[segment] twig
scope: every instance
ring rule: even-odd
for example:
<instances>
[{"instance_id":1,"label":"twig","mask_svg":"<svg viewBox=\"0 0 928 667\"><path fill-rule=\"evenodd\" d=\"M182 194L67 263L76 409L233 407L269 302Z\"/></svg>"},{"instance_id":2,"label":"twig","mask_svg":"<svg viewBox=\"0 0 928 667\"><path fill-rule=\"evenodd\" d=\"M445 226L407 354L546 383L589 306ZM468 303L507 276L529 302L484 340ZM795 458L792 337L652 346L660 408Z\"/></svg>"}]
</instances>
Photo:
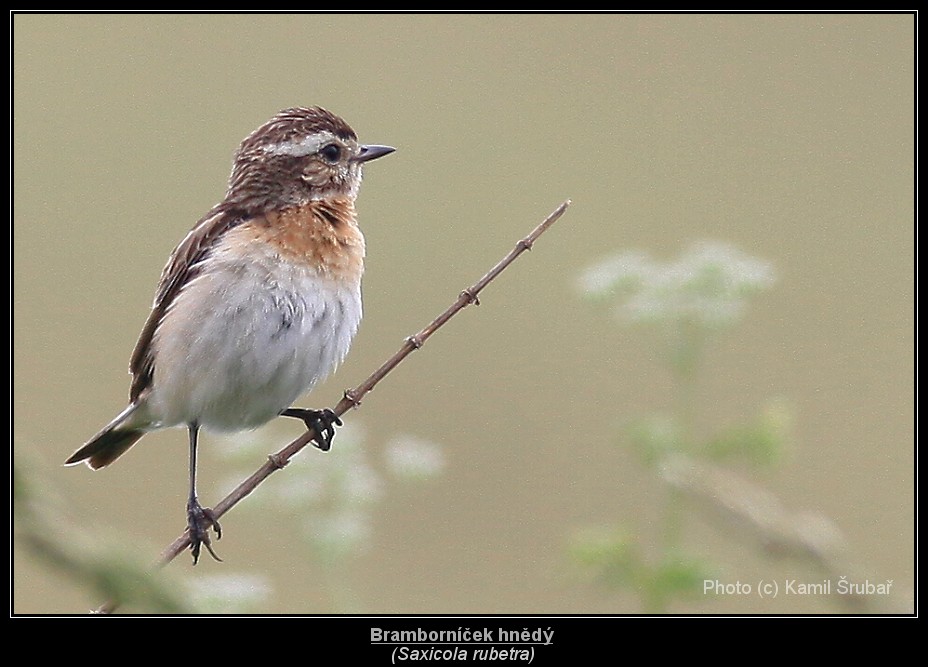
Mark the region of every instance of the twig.
<instances>
[{"instance_id":1,"label":"twig","mask_svg":"<svg viewBox=\"0 0 928 667\"><path fill-rule=\"evenodd\" d=\"M412 352L419 349L435 332L466 306L479 303L478 294L526 250L530 250L537 239L562 216L571 202L567 200L561 204L527 236L519 241L511 251L472 286L463 290L452 304L429 324L414 335L406 338L399 350L358 386L344 392L344 396L332 410L339 418L350 409L358 407L364 397L368 393ZM292 457L312 441L316 434L311 428L276 453L268 456L268 461L242 482L217 504L211 508L217 519L224 515L253 491L274 472L285 467ZM190 537L186 532L175 540L161 553L158 565L163 566L170 562L190 545ZM119 602L109 601L97 609L95 613L102 614L112 613L118 606Z\"/></svg>"}]
</instances>

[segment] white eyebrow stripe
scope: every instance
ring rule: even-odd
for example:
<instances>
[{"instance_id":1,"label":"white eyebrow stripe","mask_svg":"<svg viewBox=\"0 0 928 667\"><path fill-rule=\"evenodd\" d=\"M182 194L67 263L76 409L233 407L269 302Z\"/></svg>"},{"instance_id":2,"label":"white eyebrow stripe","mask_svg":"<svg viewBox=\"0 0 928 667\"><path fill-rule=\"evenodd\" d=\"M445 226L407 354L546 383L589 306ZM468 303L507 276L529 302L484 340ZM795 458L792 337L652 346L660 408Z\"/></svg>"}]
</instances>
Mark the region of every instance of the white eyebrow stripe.
<instances>
[{"instance_id":1,"label":"white eyebrow stripe","mask_svg":"<svg viewBox=\"0 0 928 667\"><path fill-rule=\"evenodd\" d=\"M268 154L274 155L298 157L303 157L317 152L325 142L332 138L327 134L315 134L304 137L297 141L292 139L268 145L263 147L263 151Z\"/></svg>"}]
</instances>

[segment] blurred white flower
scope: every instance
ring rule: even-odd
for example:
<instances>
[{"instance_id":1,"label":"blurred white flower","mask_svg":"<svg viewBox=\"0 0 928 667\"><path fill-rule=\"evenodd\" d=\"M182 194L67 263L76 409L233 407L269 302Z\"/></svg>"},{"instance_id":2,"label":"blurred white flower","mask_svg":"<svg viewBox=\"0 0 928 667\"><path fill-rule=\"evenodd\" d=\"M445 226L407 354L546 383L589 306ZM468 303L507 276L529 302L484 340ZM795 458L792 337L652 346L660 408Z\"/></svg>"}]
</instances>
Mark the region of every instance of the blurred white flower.
<instances>
[{"instance_id":1,"label":"blurred white flower","mask_svg":"<svg viewBox=\"0 0 928 667\"><path fill-rule=\"evenodd\" d=\"M720 242L704 241L693 245L675 261L659 262L639 250L622 253L601 261L584 272L580 280L580 288L586 295L599 299L614 299L616 316L632 322L672 322L687 321L711 327L735 322L743 313L748 296L773 285L775 276L771 263L744 254L732 245Z\"/></svg>"},{"instance_id":2,"label":"blurred white flower","mask_svg":"<svg viewBox=\"0 0 928 667\"><path fill-rule=\"evenodd\" d=\"M369 512L349 509L324 513L315 513L304 522L303 529L305 538L322 558L335 559L354 556L368 548L372 540L373 530Z\"/></svg>"},{"instance_id":3,"label":"blurred white flower","mask_svg":"<svg viewBox=\"0 0 928 667\"><path fill-rule=\"evenodd\" d=\"M445 467L445 458L440 446L432 442L408 435L396 436L385 445L385 459L389 470L399 477L422 479L428 478L438 475Z\"/></svg>"},{"instance_id":4,"label":"blurred white flower","mask_svg":"<svg viewBox=\"0 0 928 667\"><path fill-rule=\"evenodd\" d=\"M275 475L255 491L247 507L262 512L281 511L299 515L302 536L318 556L329 564L361 553L371 544L374 536L373 519L376 506L386 494L388 481L391 476L405 480L427 478L440 473L445 463L440 447L436 444L409 436L395 437L385 447L385 463L376 467L365 443L363 429L354 423L339 428L337 440L331 452L321 453L308 446L292 459L282 474ZM253 463L273 450L272 439L267 437L271 429L227 437L219 451L232 460ZM227 486L230 491L241 479L242 471L229 478Z\"/></svg>"},{"instance_id":5,"label":"blurred white flower","mask_svg":"<svg viewBox=\"0 0 928 667\"><path fill-rule=\"evenodd\" d=\"M583 272L580 278L579 287L582 292L591 297L605 297L612 296L617 291L635 289L648 280L656 269L650 257L645 253L638 251L630 251L625 253L614 255L593 265Z\"/></svg>"},{"instance_id":6,"label":"blurred white flower","mask_svg":"<svg viewBox=\"0 0 928 667\"><path fill-rule=\"evenodd\" d=\"M189 596L198 610L208 613L243 613L254 612L270 598L272 587L266 577L258 575L229 573L209 574L190 578L185 581Z\"/></svg>"}]
</instances>

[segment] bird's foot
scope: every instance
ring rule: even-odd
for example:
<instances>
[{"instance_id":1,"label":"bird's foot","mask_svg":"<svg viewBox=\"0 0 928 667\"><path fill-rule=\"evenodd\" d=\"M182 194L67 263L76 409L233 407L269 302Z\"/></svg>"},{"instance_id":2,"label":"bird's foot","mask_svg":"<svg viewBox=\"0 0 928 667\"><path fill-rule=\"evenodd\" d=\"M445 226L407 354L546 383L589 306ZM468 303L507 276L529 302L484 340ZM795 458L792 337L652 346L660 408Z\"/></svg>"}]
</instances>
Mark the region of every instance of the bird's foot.
<instances>
[{"instance_id":1,"label":"bird's foot","mask_svg":"<svg viewBox=\"0 0 928 667\"><path fill-rule=\"evenodd\" d=\"M196 565L200 556L201 546L205 546L210 555L217 561L222 561L214 551L211 545L209 530L213 529L216 533L216 540L221 539L222 534L220 525L211 509L202 507L194 497L187 505L187 522L190 539L190 548L193 558L194 565Z\"/></svg>"},{"instance_id":2,"label":"bird's foot","mask_svg":"<svg viewBox=\"0 0 928 667\"><path fill-rule=\"evenodd\" d=\"M316 434L313 440L313 444L322 451L327 451L331 448L331 444L335 434L335 426L341 426L343 423L333 410L329 409L318 410L298 408L290 408L283 411L280 415L301 419L308 429L314 430Z\"/></svg>"}]
</instances>

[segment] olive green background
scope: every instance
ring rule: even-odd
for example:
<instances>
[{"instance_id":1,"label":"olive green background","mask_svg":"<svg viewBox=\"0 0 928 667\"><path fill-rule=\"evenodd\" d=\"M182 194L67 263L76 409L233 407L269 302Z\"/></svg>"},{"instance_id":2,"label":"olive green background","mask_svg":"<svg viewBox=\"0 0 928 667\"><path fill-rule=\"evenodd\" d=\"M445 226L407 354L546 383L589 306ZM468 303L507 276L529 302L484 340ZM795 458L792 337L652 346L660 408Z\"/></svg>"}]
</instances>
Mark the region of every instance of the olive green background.
<instances>
[{"instance_id":1,"label":"olive green background","mask_svg":"<svg viewBox=\"0 0 928 667\"><path fill-rule=\"evenodd\" d=\"M644 332L623 328L577 295L576 278L586 266L614 250L641 249L669 259L699 239L721 239L772 263L780 280L752 303L745 321L712 345L700 379L699 424L707 430L737 421L777 396L795 406L795 449L785 464L754 479L776 493L790 510L823 512L839 526L871 581L893 580L896 606L910 610L914 573L914 23L912 15L16 15L13 19L13 444L67 504L76 529L117 532L151 560L182 530L187 440L179 429L148 436L117 465L99 473L59 463L123 407L128 389L127 362L167 255L197 219L222 197L233 151L244 136L282 107L318 104L344 116L365 142L394 145L398 152L367 167L358 206L368 245L364 322L351 354L335 376L302 403L331 405L475 280L564 198L575 202L563 220L483 294L481 307L466 310L384 381L348 419L361 424L373 449L400 432L442 443L448 465L439 479L391 491L379 506L369 548L345 567L364 613L633 613L641 610L635 594L594 587L575 577L565 550L571 533L584 525L622 523L653 539L665 493L619 438L622 421L666 406L673 384ZM206 560L192 572L186 554L169 567L185 577L233 570L267 577L274 591L264 612L329 612L333 605L321 581L328 571L307 556L286 521L237 508L223 520L222 564ZM799 565L766 559L754 546L693 512L686 527L687 544L719 567L722 581L811 576ZM80 613L102 601L14 544L12 604L17 613ZM763 613L840 611L822 596L733 596L678 603L673 611ZM217 451L223 441L206 434L201 472L202 501L215 503L228 468ZM300 432L290 420L261 432L271 453Z\"/></svg>"}]
</instances>

